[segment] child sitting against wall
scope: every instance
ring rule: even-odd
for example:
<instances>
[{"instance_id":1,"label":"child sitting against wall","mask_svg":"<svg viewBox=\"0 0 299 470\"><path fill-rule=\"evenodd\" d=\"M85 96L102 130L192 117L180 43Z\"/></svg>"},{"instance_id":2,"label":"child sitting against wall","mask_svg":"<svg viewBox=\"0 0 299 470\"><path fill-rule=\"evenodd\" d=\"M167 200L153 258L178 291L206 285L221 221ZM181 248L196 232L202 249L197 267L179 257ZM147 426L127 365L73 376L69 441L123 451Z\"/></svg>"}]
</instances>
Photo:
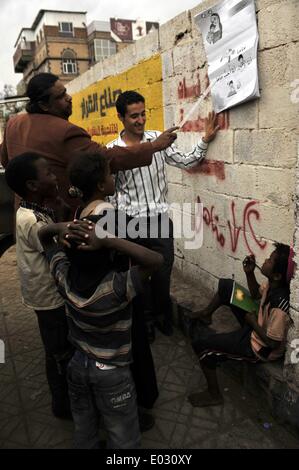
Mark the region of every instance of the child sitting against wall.
<instances>
[{"instance_id":1,"label":"child sitting against wall","mask_svg":"<svg viewBox=\"0 0 299 470\"><path fill-rule=\"evenodd\" d=\"M238 307L231 305L230 301L234 284L232 279L220 279L217 293L206 308L192 315L205 325L210 325L213 313L222 305L229 306L240 324L241 328L229 333L220 333L201 331L192 345L194 350L198 356L201 368L207 381L207 390L199 393L193 393L188 398L193 407L200 407L220 405L224 402L217 379L216 368L218 362L229 359L242 360L254 363L262 361L272 361L284 356L288 327L291 321L289 316L290 274L290 266L292 262L290 255L290 247L277 242L275 249L265 261L261 269L262 274L269 280L262 285L258 284L254 273L256 265L254 255L246 257L243 263L243 268L246 275L249 289L253 299L260 299L258 317L253 313L248 313Z\"/></svg>"}]
</instances>

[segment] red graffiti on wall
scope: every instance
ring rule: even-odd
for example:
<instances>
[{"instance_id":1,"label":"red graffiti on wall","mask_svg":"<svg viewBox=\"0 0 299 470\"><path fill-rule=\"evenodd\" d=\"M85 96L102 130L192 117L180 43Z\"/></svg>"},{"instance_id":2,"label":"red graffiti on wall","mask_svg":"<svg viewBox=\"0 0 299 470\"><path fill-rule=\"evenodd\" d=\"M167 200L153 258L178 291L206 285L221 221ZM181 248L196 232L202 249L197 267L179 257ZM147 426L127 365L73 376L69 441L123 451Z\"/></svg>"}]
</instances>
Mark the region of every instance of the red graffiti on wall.
<instances>
[{"instance_id":1,"label":"red graffiti on wall","mask_svg":"<svg viewBox=\"0 0 299 470\"><path fill-rule=\"evenodd\" d=\"M178 97L181 101L182 100L189 98L194 98L199 97L201 93L201 89L200 80L199 74L197 74L197 79L196 83L189 86L187 86L186 79L187 78L183 78L183 80L179 82L178 91Z\"/></svg>"},{"instance_id":2,"label":"red graffiti on wall","mask_svg":"<svg viewBox=\"0 0 299 470\"><path fill-rule=\"evenodd\" d=\"M204 126L205 120L198 114L197 118L196 119L187 121L182 128L183 133L184 132L203 132L204 130ZM228 110L218 114L217 119L217 125L221 126L220 127L220 130L227 130L229 127L229 114ZM180 115L179 122L182 122L184 119L185 110L182 107L180 110Z\"/></svg>"},{"instance_id":3,"label":"red graffiti on wall","mask_svg":"<svg viewBox=\"0 0 299 470\"><path fill-rule=\"evenodd\" d=\"M238 226L236 219L236 203L232 200L231 207L231 216L226 222L229 229L230 239L230 247L232 252L235 253L238 249L240 240L240 236L243 237L244 242L249 253L254 254L254 253L250 244L249 235L256 246L257 245L259 249L264 250L267 246L267 242L259 240L255 232L253 225L253 220L260 221L260 214L257 209L258 201L252 201L247 203L243 211L242 220L242 224ZM225 236L221 231L219 217L215 212L215 207L211 205L211 208L203 207L203 219L206 226L210 228L215 235L217 243L223 248L227 245L227 240ZM201 202L200 197L197 197L197 203Z\"/></svg>"},{"instance_id":4,"label":"red graffiti on wall","mask_svg":"<svg viewBox=\"0 0 299 470\"><path fill-rule=\"evenodd\" d=\"M225 165L223 161L209 160L204 160L197 166L189 170L187 170L189 174L202 174L208 176L216 176L217 179L221 180L225 180Z\"/></svg>"},{"instance_id":5,"label":"red graffiti on wall","mask_svg":"<svg viewBox=\"0 0 299 470\"><path fill-rule=\"evenodd\" d=\"M187 85L187 82L185 76L180 82L177 90L178 100L185 100L189 98L198 98L209 86L209 79L206 73L202 86L200 82L200 77L197 73L195 83ZM186 122L182 129L183 132L200 132L204 131L204 119L199 113L196 118L192 120ZM219 125L221 130L227 130L229 127L229 113L230 112L226 111L218 114L218 120L217 124ZM182 107L180 110L180 117L179 121L182 122L184 118L185 111ZM206 99L211 95L208 93L205 99Z\"/></svg>"}]
</instances>

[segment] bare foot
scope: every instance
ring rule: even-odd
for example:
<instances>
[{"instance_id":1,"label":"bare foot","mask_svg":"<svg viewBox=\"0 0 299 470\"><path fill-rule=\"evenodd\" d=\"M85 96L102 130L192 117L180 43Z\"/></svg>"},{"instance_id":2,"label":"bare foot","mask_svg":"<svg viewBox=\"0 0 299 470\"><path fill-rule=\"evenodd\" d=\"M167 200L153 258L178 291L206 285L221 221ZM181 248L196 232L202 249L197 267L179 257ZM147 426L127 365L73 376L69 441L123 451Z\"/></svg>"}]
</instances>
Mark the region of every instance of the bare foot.
<instances>
[{"instance_id":1,"label":"bare foot","mask_svg":"<svg viewBox=\"0 0 299 470\"><path fill-rule=\"evenodd\" d=\"M186 314L189 318L198 320L199 321L205 325L209 326L212 322L212 318L211 314L204 309L203 310L192 312Z\"/></svg>"},{"instance_id":2,"label":"bare foot","mask_svg":"<svg viewBox=\"0 0 299 470\"><path fill-rule=\"evenodd\" d=\"M208 390L202 392L189 395L188 398L189 401L193 407L204 407L222 405L224 402L223 398L220 394L216 396L212 396L209 392Z\"/></svg>"}]
</instances>

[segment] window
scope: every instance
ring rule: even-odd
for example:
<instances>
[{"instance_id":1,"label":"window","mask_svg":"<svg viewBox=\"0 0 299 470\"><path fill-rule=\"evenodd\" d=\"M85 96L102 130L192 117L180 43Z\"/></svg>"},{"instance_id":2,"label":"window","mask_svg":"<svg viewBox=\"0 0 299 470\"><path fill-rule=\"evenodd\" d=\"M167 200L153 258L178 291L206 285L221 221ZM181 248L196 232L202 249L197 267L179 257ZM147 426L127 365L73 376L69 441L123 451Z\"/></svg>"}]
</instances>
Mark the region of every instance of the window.
<instances>
[{"instance_id":1,"label":"window","mask_svg":"<svg viewBox=\"0 0 299 470\"><path fill-rule=\"evenodd\" d=\"M69 22L60 22L59 25L59 32L65 34L65 35L69 35L73 36L73 24Z\"/></svg>"},{"instance_id":2,"label":"window","mask_svg":"<svg viewBox=\"0 0 299 470\"><path fill-rule=\"evenodd\" d=\"M66 74L77 74L77 65L75 60L71 59L63 59L63 73Z\"/></svg>"},{"instance_id":3,"label":"window","mask_svg":"<svg viewBox=\"0 0 299 470\"><path fill-rule=\"evenodd\" d=\"M95 61L98 62L98 61L110 56L116 54L116 43L109 40L103 39L95 39L94 41L95 55Z\"/></svg>"},{"instance_id":4,"label":"window","mask_svg":"<svg viewBox=\"0 0 299 470\"><path fill-rule=\"evenodd\" d=\"M77 66L76 57L75 53L71 50L68 49L63 51L62 58L62 69L64 74L77 74Z\"/></svg>"}]
</instances>

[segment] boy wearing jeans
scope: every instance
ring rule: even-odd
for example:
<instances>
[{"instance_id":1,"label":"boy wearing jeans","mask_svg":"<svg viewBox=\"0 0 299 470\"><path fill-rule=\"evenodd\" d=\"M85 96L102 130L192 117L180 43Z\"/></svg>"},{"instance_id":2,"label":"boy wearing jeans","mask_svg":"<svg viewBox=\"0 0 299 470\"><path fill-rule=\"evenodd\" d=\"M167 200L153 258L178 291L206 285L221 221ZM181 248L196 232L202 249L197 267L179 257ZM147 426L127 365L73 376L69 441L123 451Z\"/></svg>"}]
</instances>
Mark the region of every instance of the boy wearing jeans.
<instances>
[{"instance_id":1,"label":"boy wearing jeans","mask_svg":"<svg viewBox=\"0 0 299 470\"><path fill-rule=\"evenodd\" d=\"M70 340L77 350L70 364L68 376L71 405L75 426L75 448L99 448L98 429L101 414L108 436L107 448L113 449L131 449L140 447L140 437L135 388L129 366L131 359L131 325L132 321L131 306L132 299L143 290L143 283L157 269L161 267L164 259L159 254L130 242L116 238L98 239L87 221L84 233L82 222L76 226L75 222L68 238L76 237L85 240L85 244L66 252L53 243L53 236L60 234L65 228L64 224L56 224L42 228L39 235L50 262L50 269L55 279L59 292L65 298L70 335ZM101 250L104 261L108 251L116 250L132 258L139 264L124 272L118 272L112 268L109 272L101 267L99 262L101 253L82 253L80 258L80 251ZM87 254L92 255L87 262Z\"/></svg>"}]
</instances>

